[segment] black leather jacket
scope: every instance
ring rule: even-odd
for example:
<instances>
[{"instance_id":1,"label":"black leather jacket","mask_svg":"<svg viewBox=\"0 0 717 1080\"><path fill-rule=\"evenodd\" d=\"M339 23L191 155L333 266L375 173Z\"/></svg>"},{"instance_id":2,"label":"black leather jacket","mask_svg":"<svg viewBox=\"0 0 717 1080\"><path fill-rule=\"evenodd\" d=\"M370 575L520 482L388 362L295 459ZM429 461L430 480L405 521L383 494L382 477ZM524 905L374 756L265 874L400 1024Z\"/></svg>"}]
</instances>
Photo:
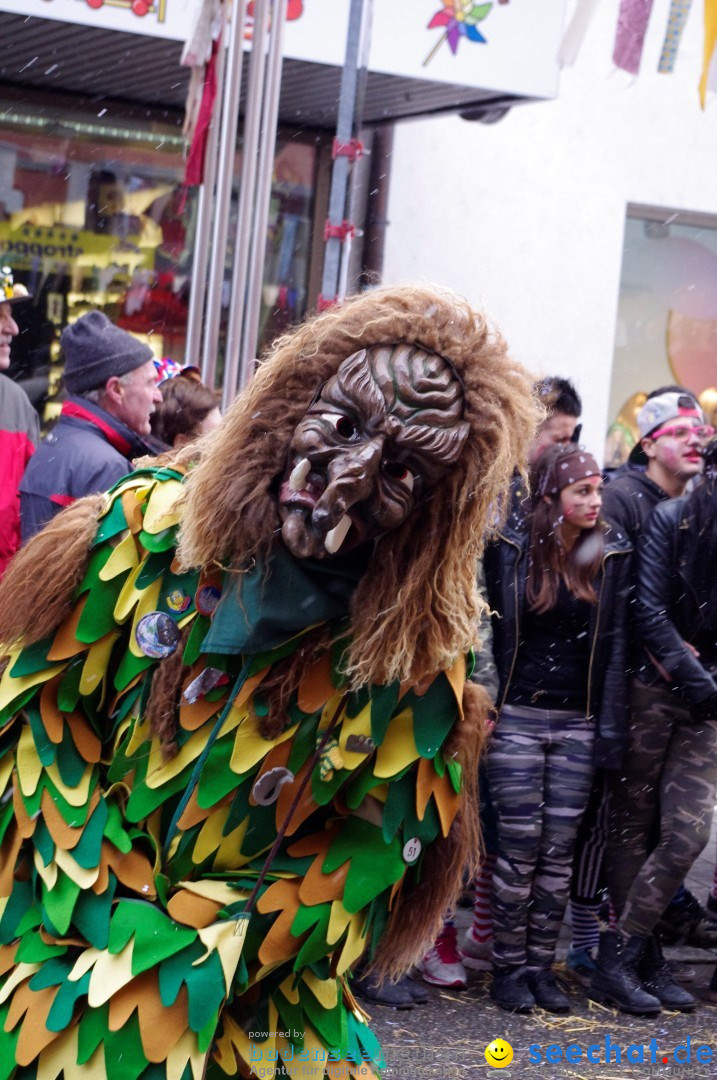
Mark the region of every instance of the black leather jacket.
<instances>
[{"instance_id":1,"label":"black leather jacket","mask_svg":"<svg viewBox=\"0 0 717 1080\"><path fill-rule=\"evenodd\" d=\"M685 574L683 557L685 537L692 527L686 497L678 497L658 505L647 520L638 547L636 621L642 644L642 660L637 676L644 682L657 682L664 685L664 673L669 676L668 686L689 705L697 705L717 692L717 682L686 644L701 630L715 628L717 613L705 611ZM657 660L662 672L652 663L653 658Z\"/></svg>"},{"instance_id":2,"label":"black leather jacket","mask_svg":"<svg viewBox=\"0 0 717 1080\"><path fill-rule=\"evenodd\" d=\"M588 680L588 697L587 716L596 720L595 765L615 770L620 767L627 738L627 718L628 702L626 664L627 642L627 608L630 580L631 545L624 538L612 539L612 533L608 532L601 570L595 583L599 603L591 606L589 625L591 647ZM485 563L488 599L493 613L494 653L500 681L499 705L503 703L510 683L517 654L526 595L528 534L505 528L497 541L486 548Z\"/></svg>"}]
</instances>

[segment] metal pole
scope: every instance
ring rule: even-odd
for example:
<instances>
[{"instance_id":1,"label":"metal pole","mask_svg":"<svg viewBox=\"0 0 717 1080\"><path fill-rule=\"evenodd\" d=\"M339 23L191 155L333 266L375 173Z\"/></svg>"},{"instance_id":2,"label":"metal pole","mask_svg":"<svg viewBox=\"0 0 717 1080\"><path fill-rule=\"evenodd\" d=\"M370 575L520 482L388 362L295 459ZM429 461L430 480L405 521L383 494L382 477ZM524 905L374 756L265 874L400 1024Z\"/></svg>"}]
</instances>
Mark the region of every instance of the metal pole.
<instances>
[{"instance_id":1,"label":"metal pole","mask_svg":"<svg viewBox=\"0 0 717 1080\"><path fill-rule=\"evenodd\" d=\"M371 4L370 0L351 0L345 59L341 82L336 137L339 145L345 146L350 143L355 127L355 110L359 86L359 71L367 44L367 31ZM328 220L331 226L340 227L344 219L350 162L346 155L338 155L334 161L329 200ZM338 237L329 237L326 242L321 294L327 303L337 298L342 242Z\"/></svg>"},{"instance_id":2,"label":"metal pole","mask_svg":"<svg viewBox=\"0 0 717 1080\"><path fill-rule=\"evenodd\" d=\"M235 241L223 387L222 408L227 409L236 394L239 353L244 315L258 158L261 110L266 59L266 37L268 28L269 0L256 0L255 17L244 122L242 154L241 183Z\"/></svg>"},{"instance_id":3,"label":"metal pole","mask_svg":"<svg viewBox=\"0 0 717 1080\"><path fill-rule=\"evenodd\" d=\"M217 348L221 311L221 297L223 288L229 212L236 148L236 140L243 56L243 40L247 0L235 0L230 31L227 64L227 74L225 83L217 174L216 197L206 314L203 342L203 368L204 378L208 385L213 386L215 381Z\"/></svg>"},{"instance_id":4,"label":"metal pole","mask_svg":"<svg viewBox=\"0 0 717 1080\"><path fill-rule=\"evenodd\" d=\"M275 0L271 26L268 63L262 121L262 134L254 222L252 230L252 247L250 259L247 296L241 352L241 364L240 385L245 385L251 375L250 366L256 355L266 253L268 224L275 157L279 104L283 62L283 45L286 11L287 5L286 0Z\"/></svg>"},{"instance_id":5,"label":"metal pole","mask_svg":"<svg viewBox=\"0 0 717 1080\"><path fill-rule=\"evenodd\" d=\"M223 9L222 19L216 57L217 96L214 103L208 139L205 150L204 179L198 190L196 227L194 241L194 257L192 262L191 285L186 338L185 363L196 364L200 351L202 325L206 292L210 235L216 178L218 137L221 120L221 106L226 68L226 51L225 46L226 20ZM206 381L206 371L202 367L202 378Z\"/></svg>"}]
</instances>

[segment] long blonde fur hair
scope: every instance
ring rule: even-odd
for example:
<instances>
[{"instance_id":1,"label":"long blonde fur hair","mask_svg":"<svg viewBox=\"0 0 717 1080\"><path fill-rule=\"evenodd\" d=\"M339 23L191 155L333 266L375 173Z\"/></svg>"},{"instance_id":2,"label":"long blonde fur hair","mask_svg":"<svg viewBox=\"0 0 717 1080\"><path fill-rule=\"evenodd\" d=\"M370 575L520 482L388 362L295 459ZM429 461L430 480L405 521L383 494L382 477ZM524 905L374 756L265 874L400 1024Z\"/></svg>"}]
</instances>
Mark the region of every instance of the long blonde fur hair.
<instances>
[{"instance_id":1,"label":"long blonde fur hair","mask_svg":"<svg viewBox=\"0 0 717 1080\"><path fill-rule=\"evenodd\" d=\"M475 565L488 531L498 523L501 498L516 464L522 467L539 414L527 372L508 358L505 341L463 298L425 285L374 290L352 298L278 339L246 390L238 397L220 428L204 446L202 457L187 477L178 555L185 568L223 564L239 570L268 555L281 527L273 482L283 473L293 432L320 387L349 355L362 348L405 341L441 355L452 365L465 390L464 417L471 429L459 461L400 528L377 540L367 572L356 588L351 609L351 643L344 668L351 687L397 680L419 683L450 665L456 656L472 647L480 604L475 590Z\"/></svg>"}]
</instances>

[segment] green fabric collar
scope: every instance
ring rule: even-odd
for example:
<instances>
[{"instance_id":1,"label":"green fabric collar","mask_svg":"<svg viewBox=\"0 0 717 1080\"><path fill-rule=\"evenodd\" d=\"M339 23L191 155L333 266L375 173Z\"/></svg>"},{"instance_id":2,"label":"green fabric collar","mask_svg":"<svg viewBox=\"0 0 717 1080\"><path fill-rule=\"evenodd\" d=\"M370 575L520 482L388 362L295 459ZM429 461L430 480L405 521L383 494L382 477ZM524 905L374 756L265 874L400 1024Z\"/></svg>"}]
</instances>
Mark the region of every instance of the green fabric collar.
<instances>
[{"instance_id":1,"label":"green fabric collar","mask_svg":"<svg viewBox=\"0 0 717 1080\"><path fill-rule=\"evenodd\" d=\"M246 574L226 574L221 598L212 618L211 626L202 644L202 651L209 653L254 655L274 648L312 626L345 617L349 611L350 600L358 582L366 571L371 553L370 545L351 553L326 560L295 559L280 542L272 552L267 570L262 562Z\"/></svg>"}]
</instances>

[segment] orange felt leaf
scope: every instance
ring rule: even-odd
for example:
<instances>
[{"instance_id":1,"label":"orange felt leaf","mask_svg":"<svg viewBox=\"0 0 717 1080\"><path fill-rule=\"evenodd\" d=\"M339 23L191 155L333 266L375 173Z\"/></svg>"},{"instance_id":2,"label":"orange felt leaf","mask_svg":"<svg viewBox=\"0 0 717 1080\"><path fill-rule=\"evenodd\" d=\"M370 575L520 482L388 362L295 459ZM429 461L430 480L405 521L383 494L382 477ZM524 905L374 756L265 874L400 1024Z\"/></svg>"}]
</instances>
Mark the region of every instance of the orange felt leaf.
<instances>
[{"instance_id":1,"label":"orange felt leaf","mask_svg":"<svg viewBox=\"0 0 717 1080\"><path fill-rule=\"evenodd\" d=\"M349 862L344 863L335 871L329 874L323 873L321 868L335 835L330 832L325 832L305 839L314 843L305 842L294 845L291 850L302 847L302 854L316 854L315 858L304 878L300 883L299 896L301 903L310 906L325 902L343 899L344 887L350 864Z\"/></svg>"},{"instance_id":2,"label":"orange felt leaf","mask_svg":"<svg viewBox=\"0 0 717 1080\"><path fill-rule=\"evenodd\" d=\"M142 1043L145 1054L150 1063L160 1063L165 1061L170 1050L180 1038L188 1026L188 1006L186 986L182 986L175 1002L170 1006L163 1005L159 992L156 970L149 970L133 979L110 998L108 1027L112 1031L119 1031L127 1023L135 1009L137 1009Z\"/></svg>"},{"instance_id":3,"label":"orange felt leaf","mask_svg":"<svg viewBox=\"0 0 717 1080\"><path fill-rule=\"evenodd\" d=\"M283 784L280 790L276 805L276 823L278 829L283 824L294 799L297 789L308 769L309 763L307 762L296 776L293 781ZM309 782L304 789L300 800L286 831L287 836L292 836L303 823L317 808L311 790L311 786Z\"/></svg>"},{"instance_id":4,"label":"orange felt leaf","mask_svg":"<svg viewBox=\"0 0 717 1080\"><path fill-rule=\"evenodd\" d=\"M78 641L76 637L76 631L87 600L86 593L75 606L69 616L60 626L56 632L51 648L47 655L49 661L60 661L72 658L78 654L87 650L89 646Z\"/></svg>"},{"instance_id":5,"label":"orange felt leaf","mask_svg":"<svg viewBox=\"0 0 717 1080\"><path fill-rule=\"evenodd\" d=\"M2 857L0 861L0 897L8 897L13 890L16 865L23 843L23 837L15 825L11 823L6 832L3 840Z\"/></svg>"},{"instance_id":6,"label":"orange felt leaf","mask_svg":"<svg viewBox=\"0 0 717 1080\"><path fill-rule=\"evenodd\" d=\"M263 914L279 910L279 914L264 939L258 953L258 958L262 966L282 962L297 954L306 934L298 939L291 934L290 929L299 907L298 891L299 883L295 880L282 879L273 883L257 902L257 910Z\"/></svg>"},{"instance_id":7,"label":"orange felt leaf","mask_svg":"<svg viewBox=\"0 0 717 1080\"><path fill-rule=\"evenodd\" d=\"M40 1052L62 1033L47 1030L46 1021L58 988L54 986L35 991L31 990L27 981L17 988L13 993L6 1023L6 1030L12 1030L24 1015L15 1054L15 1063L20 1066L29 1066Z\"/></svg>"},{"instance_id":8,"label":"orange felt leaf","mask_svg":"<svg viewBox=\"0 0 717 1080\"><path fill-rule=\"evenodd\" d=\"M21 942L17 941L8 945L0 946L0 976L4 974L14 966L15 956L20 943Z\"/></svg>"},{"instance_id":9,"label":"orange felt leaf","mask_svg":"<svg viewBox=\"0 0 717 1080\"><path fill-rule=\"evenodd\" d=\"M443 835L447 836L451 826L460 806L461 796L455 792L447 770L441 778L437 773L428 759L420 759L417 781L417 792L416 796L417 812L419 819L423 818L428 801L432 795L436 804L440 818Z\"/></svg>"},{"instance_id":10,"label":"orange felt leaf","mask_svg":"<svg viewBox=\"0 0 717 1080\"><path fill-rule=\"evenodd\" d=\"M217 808L216 806L205 809L199 806L197 800L197 789L195 788L192 793L188 802L177 823L179 830L185 831L200 823L204 822ZM232 792L220 802L224 803L232 797Z\"/></svg>"},{"instance_id":11,"label":"orange felt leaf","mask_svg":"<svg viewBox=\"0 0 717 1080\"><path fill-rule=\"evenodd\" d=\"M75 713L67 714L66 719L69 726L73 741L78 751L84 760L89 763L97 763L101 757L101 741L92 730L87 720Z\"/></svg>"},{"instance_id":12,"label":"orange felt leaf","mask_svg":"<svg viewBox=\"0 0 717 1080\"><path fill-rule=\"evenodd\" d=\"M152 866L148 859L139 851L133 850L125 854L120 853L113 845L108 844L108 862L120 882L147 899L154 899L156 895ZM103 841L102 847L104 851L106 841ZM112 853L116 852L116 856Z\"/></svg>"},{"instance_id":13,"label":"orange felt leaf","mask_svg":"<svg viewBox=\"0 0 717 1080\"><path fill-rule=\"evenodd\" d=\"M300 709L307 714L311 714L323 707L336 690L332 683L331 676L331 657L330 652L326 651L314 662L309 666L298 688L297 704Z\"/></svg>"},{"instance_id":14,"label":"orange felt leaf","mask_svg":"<svg viewBox=\"0 0 717 1080\"><path fill-rule=\"evenodd\" d=\"M107 889L109 885L109 877L108 870L109 864L108 855L108 851L111 845L105 841L103 841L101 849L100 859L98 869L98 877L91 887L92 891L98 895L102 895ZM112 848L113 851L117 849Z\"/></svg>"},{"instance_id":15,"label":"orange felt leaf","mask_svg":"<svg viewBox=\"0 0 717 1080\"><path fill-rule=\"evenodd\" d=\"M417 816L419 820L423 820L426 807L430 799L433 789L433 779L437 776L431 761L420 757L416 782L416 806Z\"/></svg>"},{"instance_id":16,"label":"orange felt leaf","mask_svg":"<svg viewBox=\"0 0 717 1080\"><path fill-rule=\"evenodd\" d=\"M64 718L57 705L57 689L64 674L60 674L43 685L40 697L40 709L42 721L48 736L52 742L59 745L63 740Z\"/></svg>"},{"instance_id":17,"label":"orange felt leaf","mask_svg":"<svg viewBox=\"0 0 717 1080\"><path fill-rule=\"evenodd\" d=\"M82 837L84 825L75 828L67 824L58 809L49 791L45 789L42 794L41 803L41 808L44 821L56 845L64 850L69 851L73 849Z\"/></svg>"},{"instance_id":18,"label":"orange felt leaf","mask_svg":"<svg viewBox=\"0 0 717 1080\"><path fill-rule=\"evenodd\" d=\"M35 820L31 819L27 813L17 777L15 777L15 782L13 790L13 807L16 825L22 838L30 838L34 834L35 828Z\"/></svg>"},{"instance_id":19,"label":"orange felt leaf","mask_svg":"<svg viewBox=\"0 0 717 1080\"><path fill-rule=\"evenodd\" d=\"M207 898L198 896L183 889L170 898L167 907L169 915L176 921L196 929L200 929L208 926L215 922L222 905Z\"/></svg>"},{"instance_id":20,"label":"orange felt leaf","mask_svg":"<svg viewBox=\"0 0 717 1080\"><path fill-rule=\"evenodd\" d=\"M128 490L123 493L121 497L122 507L128 527L133 534L139 533L143 525L143 517L140 503L137 499L133 490ZM144 550L140 548L140 551Z\"/></svg>"}]
</instances>

